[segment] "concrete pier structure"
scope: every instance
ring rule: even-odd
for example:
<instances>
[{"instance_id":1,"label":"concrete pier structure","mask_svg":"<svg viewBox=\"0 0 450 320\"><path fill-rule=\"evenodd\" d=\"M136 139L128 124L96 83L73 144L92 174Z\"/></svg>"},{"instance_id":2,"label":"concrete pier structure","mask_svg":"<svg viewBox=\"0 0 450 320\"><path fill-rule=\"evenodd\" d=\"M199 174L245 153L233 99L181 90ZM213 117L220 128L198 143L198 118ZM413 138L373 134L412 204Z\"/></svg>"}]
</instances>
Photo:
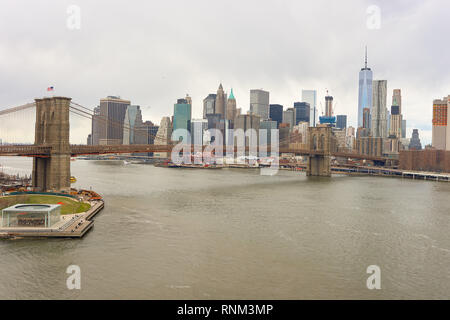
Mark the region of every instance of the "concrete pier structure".
<instances>
[{"instance_id":1,"label":"concrete pier structure","mask_svg":"<svg viewBox=\"0 0 450 320\"><path fill-rule=\"evenodd\" d=\"M33 160L33 187L40 191L69 191L70 187L70 160L71 156L69 138L69 107L71 98L63 97L49 97L51 98L36 99L35 145L41 146L43 145L51 147L50 157L35 157Z\"/></svg>"}]
</instances>

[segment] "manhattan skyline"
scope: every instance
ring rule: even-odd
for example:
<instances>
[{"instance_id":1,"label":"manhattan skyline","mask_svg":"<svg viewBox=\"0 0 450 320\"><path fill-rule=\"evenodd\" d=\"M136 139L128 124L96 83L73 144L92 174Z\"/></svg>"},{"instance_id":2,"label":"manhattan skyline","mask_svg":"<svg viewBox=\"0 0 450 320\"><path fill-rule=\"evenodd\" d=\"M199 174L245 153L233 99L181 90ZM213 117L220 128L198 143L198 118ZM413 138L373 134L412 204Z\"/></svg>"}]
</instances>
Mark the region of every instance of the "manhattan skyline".
<instances>
[{"instance_id":1,"label":"manhattan skyline","mask_svg":"<svg viewBox=\"0 0 450 320\"><path fill-rule=\"evenodd\" d=\"M302 90L317 90L317 111L320 116L324 108L324 98L327 88L335 100L335 114L347 114L348 125L356 127L358 102L358 72L364 65L364 47L368 46L370 66L374 73L374 79L388 80L388 97L397 87L402 90L404 116L408 123L407 137L411 136L412 128L418 128L424 145L431 142L431 107L433 99L448 91L450 76L442 71L449 70L449 60L440 52L445 52L449 46L434 30L445 30L445 18L450 12L450 6L444 0L426 4L419 1L395 4L358 1L342 4L326 1L304 4L289 0L281 7L274 3L247 2L222 4L199 1L191 3L151 4L140 2L128 7L116 3L77 1L80 10L80 29L70 29L66 26L68 2L54 3L49 7L26 2L26 11L21 15L25 2L6 1L3 5L0 33L7 41L0 45L1 100L0 110L46 94L45 89L51 85L55 87L57 95L68 95L81 104L94 108L105 95L118 95L142 107L143 118L159 123L162 117L172 114L173 100L188 93L193 99L192 118L200 118L202 113L202 100L222 83L227 94L233 88L238 107L245 113L250 107L250 89L263 89L270 92L270 103L292 107L295 101L301 101ZM380 8L380 29L371 29L367 27L368 9L372 4ZM81 121L74 142L84 142L90 123ZM115 25L113 17L121 16L123 24ZM170 11L172 19L163 19ZM320 14L324 19L312 19ZM204 7L212 8L205 14ZM440 49L434 50L437 42Z\"/></svg>"}]
</instances>

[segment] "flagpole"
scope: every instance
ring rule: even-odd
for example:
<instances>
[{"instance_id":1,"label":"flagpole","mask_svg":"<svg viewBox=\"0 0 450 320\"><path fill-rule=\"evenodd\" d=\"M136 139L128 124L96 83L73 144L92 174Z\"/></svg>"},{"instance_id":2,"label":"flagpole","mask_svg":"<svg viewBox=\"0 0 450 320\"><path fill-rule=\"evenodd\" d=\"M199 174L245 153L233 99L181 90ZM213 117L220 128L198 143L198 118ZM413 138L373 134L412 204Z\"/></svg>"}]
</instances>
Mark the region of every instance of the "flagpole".
<instances>
[{"instance_id":1,"label":"flagpole","mask_svg":"<svg viewBox=\"0 0 450 320\"><path fill-rule=\"evenodd\" d=\"M55 93L54 95L55 90L53 86L49 86L48 88L47 86L47 93L51 92L51 96L49 97L55 97Z\"/></svg>"}]
</instances>

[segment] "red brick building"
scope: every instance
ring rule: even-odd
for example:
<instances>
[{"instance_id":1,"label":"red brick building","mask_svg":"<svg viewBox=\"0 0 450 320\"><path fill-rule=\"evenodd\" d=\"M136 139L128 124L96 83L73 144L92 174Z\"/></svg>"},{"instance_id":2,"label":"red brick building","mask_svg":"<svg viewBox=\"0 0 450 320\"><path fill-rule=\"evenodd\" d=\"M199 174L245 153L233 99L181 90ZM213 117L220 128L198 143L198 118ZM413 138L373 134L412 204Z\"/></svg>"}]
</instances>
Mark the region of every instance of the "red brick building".
<instances>
[{"instance_id":1,"label":"red brick building","mask_svg":"<svg viewBox=\"0 0 450 320\"><path fill-rule=\"evenodd\" d=\"M450 151L439 150L433 149L427 149L418 151L414 150L400 151L399 162L399 168L405 170L425 171L440 172L450 172Z\"/></svg>"}]
</instances>

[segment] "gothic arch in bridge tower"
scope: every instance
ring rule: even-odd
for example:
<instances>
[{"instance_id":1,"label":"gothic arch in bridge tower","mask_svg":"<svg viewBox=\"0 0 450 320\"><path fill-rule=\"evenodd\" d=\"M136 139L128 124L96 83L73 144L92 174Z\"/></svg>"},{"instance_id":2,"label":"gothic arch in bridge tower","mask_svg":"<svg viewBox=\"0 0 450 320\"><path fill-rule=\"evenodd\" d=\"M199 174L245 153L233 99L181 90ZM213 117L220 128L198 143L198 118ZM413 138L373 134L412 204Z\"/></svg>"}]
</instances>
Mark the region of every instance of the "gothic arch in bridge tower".
<instances>
[{"instance_id":1,"label":"gothic arch in bridge tower","mask_svg":"<svg viewBox=\"0 0 450 320\"><path fill-rule=\"evenodd\" d=\"M311 152L308 158L307 169L307 176L331 176L331 170L330 161L331 157L330 152L331 127L309 127L308 130L308 147Z\"/></svg>"},{"instance_id":2,"label":"gothic arch in bridge tower","mask_svg":"<svg viewBox=\"0 0 450 320\"><path fill-rule=\"evenodd\" d=\"M319 144L319 149L320 151L324 150L325 140L325 138L323 134L320 135Z\"/></svg>"}]
</instances>

